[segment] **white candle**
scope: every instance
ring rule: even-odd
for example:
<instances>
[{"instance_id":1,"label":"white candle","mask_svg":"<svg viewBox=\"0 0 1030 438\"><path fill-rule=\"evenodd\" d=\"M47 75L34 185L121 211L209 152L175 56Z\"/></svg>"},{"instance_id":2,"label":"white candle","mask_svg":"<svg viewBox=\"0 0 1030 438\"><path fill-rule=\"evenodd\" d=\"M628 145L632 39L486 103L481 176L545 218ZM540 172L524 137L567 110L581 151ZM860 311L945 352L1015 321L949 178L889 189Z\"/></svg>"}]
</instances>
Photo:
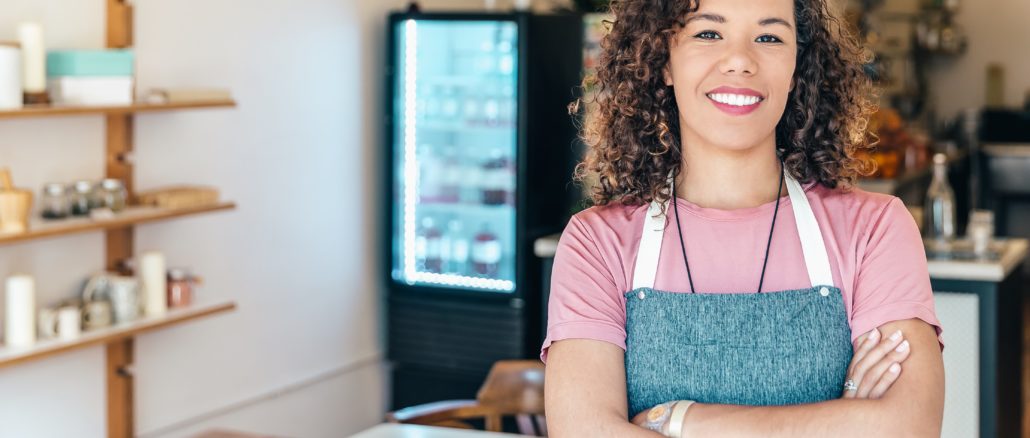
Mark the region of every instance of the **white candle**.
<instances>
[{"instance_id":1,"label":"white candle","mask_svg":"<svg viewBox=\"0 0 1030 438\"><path fill-rule=\"evenodd\" d=\"M4 335L5 343L8 347L24 347L32 345L36 340L35 325L35 286L34 279L28 275L16 275L8 278L6 282L5 295L6 293L5 331Z\"/></svg>"},{"instance_id":2,"label":"white candle","mask_svg":"<svg viewBox=\"0 0 1030 438\"><path fill-rule=\"evenodd\" d=\"M78 307L70 306L59 309L58 314L58 326L57 330L60 338L65 340L74 339L80 336L82 320L81 313Z\"/></svg>"},{"instance_id":3,"label":"white candle","mask_svg":"<svg viewBox=\"0 0 1030 438\"><path fill-rule=\"evenodd\" d=\"M23 106L22 85L21 77L22 71L21 51L18 46L0 43L0 109L8 110L11 109L18 109Z\"/></svg>"},{"instance_id":4,"label":"white candle","mask_svg":"<svg viewBox=\"0 0 1030 438\"><path fill-rule=\"evenodd\" d=\"M18 27L18 38L21 45L23 74L22 79L23 91L30 93L40 93L46 91L46 57L42 26L37 23L21 23Z\"/></svg>"},{"instance_id":5,"label":"white candle","mask_svg":"<svg viewBox=\"0 0 1030 438\"><path fill-rule=\"evenodd\" d=\"M140 257L140 275L143 288L145 314L149 316L161 315L165 313L167 309L166 275L165 260L162 253L153 251L144 253Z\"/></svg>"}]
</instances>

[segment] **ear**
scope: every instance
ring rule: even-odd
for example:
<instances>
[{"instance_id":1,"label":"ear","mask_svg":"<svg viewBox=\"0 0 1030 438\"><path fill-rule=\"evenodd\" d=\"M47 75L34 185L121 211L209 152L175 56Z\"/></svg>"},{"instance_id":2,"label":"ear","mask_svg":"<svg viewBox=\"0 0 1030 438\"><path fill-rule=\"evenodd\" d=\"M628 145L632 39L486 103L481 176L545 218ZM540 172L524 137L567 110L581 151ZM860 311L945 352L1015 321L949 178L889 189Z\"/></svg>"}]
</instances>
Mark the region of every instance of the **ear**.
<instances>
[{"instance_id":1,"label":"ear","mask_svg":"<svg viewBox=\"0 0 1030 438\"><path fill-rule=\"evenodd\" d=\"M668 64L666 64L666 66L662 68L662 72L664 83L667 86L672 86L673 84L671 72L670 72Z\"/></svg>"}]
</instances>

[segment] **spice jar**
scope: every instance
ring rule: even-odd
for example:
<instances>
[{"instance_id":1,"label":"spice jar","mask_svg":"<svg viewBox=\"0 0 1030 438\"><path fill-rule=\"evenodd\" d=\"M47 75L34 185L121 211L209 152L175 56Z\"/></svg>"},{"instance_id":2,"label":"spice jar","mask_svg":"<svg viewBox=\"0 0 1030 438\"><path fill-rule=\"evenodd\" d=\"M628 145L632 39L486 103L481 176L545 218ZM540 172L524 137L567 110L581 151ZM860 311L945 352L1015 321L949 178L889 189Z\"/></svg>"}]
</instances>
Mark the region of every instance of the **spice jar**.
<instances>
[{"instance_id":1,"label":"spice jar","mask_svg":"<svg viewBox=\"0 0 1030 438\"><path fill-rule=\"evenodd\" d=\"M67 217L69 214L69 200L67 192L67 186L62 183L49 183L44 186L43 195L41 199L41 214L44 219L58 219Z\"/></svg>"},{"instance_id":2,"label":"spice jar","mask_svg":"<svg viewBox=\"0 0 1030 438\"><path fill-rule=\"evenodd\" d=\"M167 274L167 302L169 308L174 308L188 306L192 303L193 297L193 286L194 280L185 269L179 268L170 268Z\"/></svg>"},{"instance_id":3,"label":"spice jar","mask_svg":"<svg viewBox=\"0 0 1030 438\"><path fill-rule=\"evenodd\" d=\"M127 200L127 192L121 180L109 178L101 181L100 188L97 194L100 206L108 208L114 212L119 212L125 209Z\"/></svg>"},{"instance_id":4,"label":"spice jar","mask_svg":"<svg viewBox=\"0 0 1030 438\"><path fill-rule=\"evenodd\" d=\"M74 190L70 197L70 211L73 216L83 216L88 215L93 204L94 192L93 182L83 180L74 183Z\"/></svg>"}]
</instances>

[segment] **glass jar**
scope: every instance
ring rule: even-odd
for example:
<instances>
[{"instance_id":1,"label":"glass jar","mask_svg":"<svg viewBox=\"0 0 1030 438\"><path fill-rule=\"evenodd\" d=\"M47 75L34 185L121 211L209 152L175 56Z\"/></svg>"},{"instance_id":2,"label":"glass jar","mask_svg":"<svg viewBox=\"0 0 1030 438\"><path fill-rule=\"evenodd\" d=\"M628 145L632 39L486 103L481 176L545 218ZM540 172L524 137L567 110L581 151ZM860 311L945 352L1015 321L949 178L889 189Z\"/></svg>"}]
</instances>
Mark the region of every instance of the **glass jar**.
<instances>
[{"instance_id":1,"label":"glass jar","mask_svg":"<svg viewBox=\"0 0 1030 438\"><path fill-rule=\"evenodd\" d=\"M44 186L43 195L41 199L41 214L44 219L60 219L69 216L69 200L67 192L67 186L62 183L49 183Z\"/></svg>"},{"instance_id":2,"label":"glass jar","mask_svg":"<svg viewBox=\"0 0 1030 438\"><path fill-rule=\"evenodd\" d=\"M979 258L987 258L990 254L990 248L994 234L994 216L993 211L975 209L970 211L970 218L967 227L967 234L972 243L974 255Z\"/></svg>"},{"instance_id":3,"label":"glass jar","mask_svg":"<svg viewBox=\"0 0 1030 438\"><path fill-rule=\"evenodd\" d=\"M87 216L93 205L94 191L94 186L92 182L83 180L75 182L73 186L73 190L70 196L70 213L74 216Z\"/></svg>"},{"instance_id":4,"label":"glass jar","mask_svg":"<svg viewBox=\"0 0 1030 438\"><path fill-rule=\"evenodd\" d=\"M188 306L192 303L193 297L193 279L185 269L179 268L169 268L167 275L167 303L170 308L174 308Z\"/></svg>"},{"instance_id":5,"label":"glass jar","mask_svg":"<svg viewBox=\"0 0 1030 438\"><path fill-rule=\"evenodd\" d=\"M125 209L127 202L127 192L121 180L111 178L102 180L97 193L100 206L108 208L114 212L119 212Z\"/></svg>"}]
</instances>

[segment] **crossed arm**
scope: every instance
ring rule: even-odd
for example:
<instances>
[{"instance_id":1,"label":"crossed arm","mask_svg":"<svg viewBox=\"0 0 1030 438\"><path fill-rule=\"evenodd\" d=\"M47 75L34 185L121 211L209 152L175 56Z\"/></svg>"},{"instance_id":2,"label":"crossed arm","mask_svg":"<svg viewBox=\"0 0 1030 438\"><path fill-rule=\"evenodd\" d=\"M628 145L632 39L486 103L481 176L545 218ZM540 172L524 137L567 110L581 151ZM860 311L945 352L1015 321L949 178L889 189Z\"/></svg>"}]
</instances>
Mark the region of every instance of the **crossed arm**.
<instances>
[{"instance_id":1,"label":"crossed arm","mask_svg":"<svg viewBox=\"0 0 1030 438\"><path fill-rule=\"evenodd\" d=\"M776 407L760 407L702 404L692 405L685 419L683 437L712 436L728 437L871 436L939 436L943 414L944 382L943 363L934 328L919 319L890 322L878 328L885 335L900 329L912 349L902 371L887 393L878 399L840 399L811 404ZM662 437L628 421L624 352L618 347L602 341L570 339L556 342L549 348L545 382L546 415L550 435L556 437Z\"/></svg>"}]
</instances>

